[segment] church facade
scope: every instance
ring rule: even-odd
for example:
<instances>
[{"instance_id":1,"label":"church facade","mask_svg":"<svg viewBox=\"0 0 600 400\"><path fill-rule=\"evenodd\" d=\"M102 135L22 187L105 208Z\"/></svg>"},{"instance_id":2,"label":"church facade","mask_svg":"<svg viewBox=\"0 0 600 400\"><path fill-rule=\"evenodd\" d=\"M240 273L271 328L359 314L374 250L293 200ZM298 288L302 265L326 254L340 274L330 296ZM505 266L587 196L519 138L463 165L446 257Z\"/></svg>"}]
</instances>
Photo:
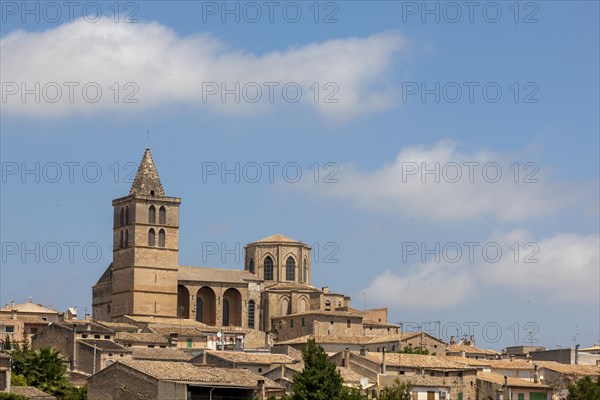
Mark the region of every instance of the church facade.
<instances>
[{"instance_id":1,"label":"church facade","mask_svg":"<svg viewBox=\"0 0 600 400\"><path fill-rule=\"evenodd\" d=\"M124 317L157 317L194 320L210 326L223 327L238 327L245 330L273 331L273 320L289 315L350 310L350 298L342 294L332 293L326 288L319 289L311 285L311 248L303 243L278 234L247 244L244 248L244 269L224 269L178 265L179 208L182 199L166 195L149 150L146 148L128 196L113 200L113 261L92 288L92 302L93 318L100 321L118 321Z\"/></svg>"}]
</instances>

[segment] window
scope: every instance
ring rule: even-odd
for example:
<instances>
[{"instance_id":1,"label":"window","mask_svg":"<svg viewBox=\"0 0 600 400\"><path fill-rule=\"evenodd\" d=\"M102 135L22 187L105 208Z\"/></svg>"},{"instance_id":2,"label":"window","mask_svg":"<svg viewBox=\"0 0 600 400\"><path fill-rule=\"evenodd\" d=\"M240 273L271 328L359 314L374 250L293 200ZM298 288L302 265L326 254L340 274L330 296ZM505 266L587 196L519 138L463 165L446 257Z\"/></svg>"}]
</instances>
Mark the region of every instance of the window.
<instances>
[{"instance_id":1,"label":"window","mask_svg":"<svg viewBox=\"0 0 600 400\"><path fill-rule=\"evenodd\" d=\"M328 299L325 303L325 311L331 311L331 303Z\"/></svg>"},{"instance_id":2,"label":"window","mask_svg":"<svg viewBox=\"0 0 600 400\"><path fill-rule=\"evenodd\" d=\"M83 339L88 338L88 334L82 334L82 338L85 338Z\"/></svg>"},{"instance_id":3,"label":"window","mask_svg":"<svg viewBox=\"0 0 600 400\"><path fill-rule=\"evenodd\" d=\"M349 319L347 319L347 328L351 328L351 320Z\"/></svg>"},{"instance_id":4,"label":"window","mask_svg":"<svg viewBox=\"0 0 600 400\"><path fill-rule=\"evenodd\" d=\"M463 400L463 394L464 393L460 392L458 394L458 400Z\"/></svg>"},{"instance_id":5,"label":"window","mask_svg":"<svg viewBox=\"0 0 600 400\"><path fill-rule=\"evenodd\" d=\"M165 247L165 230L163 229L162 228L159 232L159 247Z\"/></svg>"},{"instance_id":6,"label":"window","mask_svg":"<svg viewBox=\"0 0 600 400\"><path fill-rule=\"evenodd\" d=\"M154 204L149 207L148 222L151 224L155 224L156 220L156 212Z\"/></svg>"},{"instance_id":7,"label":"window","mask_svg":"<svg viewBox=\"0 0 600 400\"><path fill-rule=\"evenodd\" d=\"M150 190L150 196L154 196L155 195L155 191L154 190Z\"/></svg>"},{"instance_id":8,"label":"window","mask_svg":"<svg viewBox=\"0 0 600 400\"><path fill-rule=\"evenodd\" d=\"M121 207L119 215L119 226L123 226L124 224L125 219L124 218L124 209L125 208Z\"/></svg>"},{"instance_id":9,"label":"window","mask_svg":"<svg viewBox=\"0 0 600 400\"><path fill-rule=\"evenodd\" d=\"M273 280L273 261L271 257L267 256L264 261L264 279L267 280Z\"/></svg>"},{"instance_id":10,"label":"window","mask_svg":"<svg viewBox=\"0 0 600 400\"><path fill-rule=\"evenodd\" d=\"M120 231L119 248L124 248L124 235L122 230Z\"/></svg>"},{"instance_id":11,"label":"window","mask_svg":"<svg viewBox=\"0 0 600 400\"><path fill-rule=\"evenodd\" d=\"M187 339L187 346L188 348L192 348L193 343L193 339L189 338L191 339Z\"/></svg>"},{"instance_id":12,"label":"window","mask_svg":"<svg viewBox=\"0 0 600 400\"><path fill-rule=\"evenodd\" d=\"M251 299L248 303L248 327L252 329L254 328L255 322L255 302Z\"/></svg>"},{"instance_id":13,"label":"window","mask_svg":"<svg viewBox=\"0 0 600 400\"><path fill-rule=\"evenodd\" d=\"M166 224L166 210L164 206L161 206L159 210L159 224L164 225Z\"/></svg>"},{"instance_id":14,"label":"window","mask_svg":"<svg viewBox=\"0 0 600 400\"><path fill-rule=\"evenodd\" d=\"M4 326L3 334L4 333L14 333L14 326L12 325L8 325Z\"/></svg>"},{"instance_id":15,"label":"window","mask_svg":"<svg viewBox=\"0 0 600 400\"><path fill-rule=\"evenodd\" d=\"M262 368L258 368L258 372L261 373L262 373L263 369Z\"/></svg>"},{"instance_id":16,"label":"window","mask_svg":"<svg viewBox=\"0 0 600 400\"><path fill-rule=\"evenodd\" d=\"M289 281L294 281L295 279L295 261L293 257L289 256L286 261L286 280Z\"/></svg>"},{"instance_id":17,"label":"window","mask_svg":"<svg viewBox=\"0 0 600 400\"><path fill-rule=\"evenodd\" d=\"M94 339L100 339L100 335L96 335L98 334L94 335Z\"/></svg>"},{"instance_id":18,"label":"window","mask_svg":"<svg viewBox=\"0 0 600 400\"><path fill-rule=\"evenodd\" d=\"M155 245L155 230L152 228L151 228L148 233L148 246L150 247L154 247Z\"/></svg>"},{"instance_id":19,"label":"window","mask_svg":"<svg viewBox=\"0 0 600 400\"><path fill-rule=\"evenodd\" d=\"M127 228L125 231L124 246L126 248L130 247L129 246L129 236Z\"/></svg>"},{"instance_id":20,"label":"window","mask_svg":"<svg viewBox=\"0 0 600 400\"><path fill-rule=\"evenodd\" d=\"M203 301L201 297L199 296L197 296L196 301L196 321L201 322L202 322L203 318Z\"/></svg>"},{"instance_id":21,"label":"window","mask_svg":"<svg viewBox=\"0 0 600 400\"><path fill-rule=\"evenodd\" d=\"M518 400L525 400L525 394L523 393L519 393L518 396Z\"/></svg>"},{"instance_id":22,"label":"window","mask_svg":"<svg viewBox=\"0 0 600 400\"><path fill-rule=\"evenodd\" d=\"M305 320L303 317L301 320L301 326L304 327L305 325Z\"/></svg>"},{"instance_id":23,"label":"window","mask_svg":"<svg viewBox=\"0 0 600 400\"><path fill-rule=\"evenodd\" d=\"M303 267L303 282L306 283L308 282L308 273L307 260L308 259L304 258Z\"/></svg>"},{"instance_id":24,"label":"window","mask_svg":"<svg viewBox=\"0 0 600 400\"><path fill-rule=\"evenodd\" d=\"M106 335L105 334L104 339L110 340L111 339L110 335Z\"/></svg>"},{"instance_id":25,"label":"window","mask_svg":"<svg viewBox=\"0 0 600 400\"><path fill-rule=\"evenodd\" d=\"M249 272L253 273L254 275L255 271L254 261L252 257L249 262Z\"/></svg>"},{"instance_id":26,"label":"window","mask_svg":"<svg viewBox=\"0 0 600 400\"><path fill-rule=\"evenodd\" d=\"M294 321L292 318L290 321L290 328L293 328L294 326Z\"/></svg>"},{"instance_id":27,"label":"window","mask_svg":"<svg viewBox=\"0 0 600 400\"><path fill-rule=\"evenodd\" d=\"M130 223L130 216L129 207L128 205L125 209L125 221L128 226Z\"/></svg>"},{"instance_id":28,"label":"window","mask_svg":"<svg viewBox=\"0 0 600 400\"><path fill-rule=\"evenodd\" d=\"M529 396L529 400L546 400L547 398L547 397L546 393L540 392L530 392Z\"/></svg>"}]
</instances>

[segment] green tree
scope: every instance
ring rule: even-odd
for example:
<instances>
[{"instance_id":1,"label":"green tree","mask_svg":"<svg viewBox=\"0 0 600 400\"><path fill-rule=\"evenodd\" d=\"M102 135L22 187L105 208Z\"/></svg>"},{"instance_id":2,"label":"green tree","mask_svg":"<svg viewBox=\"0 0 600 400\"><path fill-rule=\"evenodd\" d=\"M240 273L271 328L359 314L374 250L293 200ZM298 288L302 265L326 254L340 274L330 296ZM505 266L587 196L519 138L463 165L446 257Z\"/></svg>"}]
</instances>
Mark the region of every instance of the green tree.
<instances>
[{"instance_id":1,"label":"green tree","mask_svg":"<svg viewBox=\"0 0 600 400\"><path fill-rule=\"evenodd\" d=\"M4 349L11 350L11 342L10 337L7 333L3 346Z\"/></svg>"},{"instance_id":2,"label":"green tree","mask_svg":"<svg viewBox=\"0 0 600 400\"><path fill-rule=\"evenodd\" d=\"M411 385L406 383L401 383L397 378L394 385L394 386L387 388L383 391L382 391L380 395L379 400L411 400L410 392L411 388Z\"/></svg>"},{"instance_id":3,"label":"green tree","mask_svg":"<svg viewBox=\"0 0 600 400\"><path fill-rule=\"evenodd\" d=\"M28 385L25 376L24 376L20 374L12 374L11 377L11 385L14 386L26 386Z\"/></svg>"},{"instance_id":4,"label":"green tree","mask_svg":"<svg viewBox=\"0 0 600 400\"><path fill-rule=\"evenodd\" d=\"M335 364L329 361L323 348L315 343L314 339L310 339L307 343L307 348L303 352L304 370L294 375L291 400L342 400L342 397L345 392L343 388L343 380Z\"/></svg>"},{"instance_id":5,"label":"green tree","mask_svg":"<svg viewBox=\"0 0 600 400\"><path fill-rule=\"evenodd\" d=\"M585 377L570 385L568 389L568 400L600 400L600 374L596 380L594 380L590 377Z\"/></svg>"},{"instance_id":6,"label":"green tree","mask_svg":"<svg viewBox=\"0 0 600 400\"><path fill-rule=\"evenodd\" d=\"M399 353L408 354L409 354L430 355L429 350L423 347L419 346L414 347L410 345L400 350Z\"/></svg>"}]
</instances>

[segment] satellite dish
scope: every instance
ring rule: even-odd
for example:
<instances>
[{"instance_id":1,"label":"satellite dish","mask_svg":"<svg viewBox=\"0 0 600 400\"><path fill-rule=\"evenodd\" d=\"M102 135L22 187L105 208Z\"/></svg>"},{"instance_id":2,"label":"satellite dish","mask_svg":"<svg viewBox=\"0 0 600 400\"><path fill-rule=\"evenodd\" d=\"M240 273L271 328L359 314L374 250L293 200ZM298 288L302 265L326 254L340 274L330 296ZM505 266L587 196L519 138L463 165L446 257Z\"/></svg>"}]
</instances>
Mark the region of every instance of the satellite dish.
<instances>
[{"instance_id":1,"label":"satellite dish","mask_svg":"<svg viewBox=\"0 0 600 400\"><path fill-rule=\"evenodd\" d=\"M217 332L217 337L220 338L222 337L222 332L218 331L220 332Z\"/></svg>"},{"instance_id":2,"label":"satellite dish","mask_svg":"<svg viewBox=\"0 0 600 400\"><path fill-rule=\"evenodd\" d=\"M362 388L362 389L366 389L369 383L368 378L364 377L363 376L360 380L360 384Z\"/></svg>"}]
</instances>

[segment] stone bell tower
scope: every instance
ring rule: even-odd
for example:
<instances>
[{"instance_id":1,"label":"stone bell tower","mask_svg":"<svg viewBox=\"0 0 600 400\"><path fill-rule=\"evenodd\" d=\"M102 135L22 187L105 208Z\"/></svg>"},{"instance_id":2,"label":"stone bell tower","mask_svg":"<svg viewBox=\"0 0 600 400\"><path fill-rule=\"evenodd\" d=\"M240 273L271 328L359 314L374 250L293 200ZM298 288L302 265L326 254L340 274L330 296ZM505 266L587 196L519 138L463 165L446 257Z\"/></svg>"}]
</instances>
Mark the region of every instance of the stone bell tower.
<instances>
[{"instance_id":1,"label":"stone bell tower","mask_svg":"<svg viewBox=\"0 0 600 400\"><path fill-rule=\"evenodd\" d=\"M114 211L112 281L112 301L110 315L113 320L124 315L146 316L177 317L178 250L179 207L181 198L166 196L149 149L146 149L143 156L129 194L124 197L113 200Z\"/></svg>"}]
</instances>

